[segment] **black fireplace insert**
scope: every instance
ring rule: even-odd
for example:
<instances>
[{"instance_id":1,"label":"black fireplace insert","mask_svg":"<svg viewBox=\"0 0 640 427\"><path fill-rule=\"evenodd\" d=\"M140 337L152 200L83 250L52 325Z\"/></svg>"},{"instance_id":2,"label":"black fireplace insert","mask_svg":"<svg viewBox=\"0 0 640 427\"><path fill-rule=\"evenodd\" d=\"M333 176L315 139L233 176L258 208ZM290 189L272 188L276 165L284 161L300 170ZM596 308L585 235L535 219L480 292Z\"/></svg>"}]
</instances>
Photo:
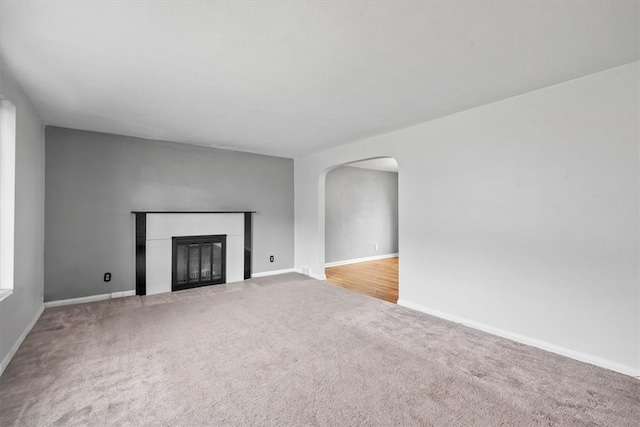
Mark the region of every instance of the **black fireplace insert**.
<instances>
[{"instance_id":1,"label":"black fireplace insert","mask_svg":"<svg viewBox=\"0 0 640 427\"><path fill-rule=\"evenodd\" d=\"M172 291L210 285L226 283L225 271L226 261L226 235L211 235L207 236L194 236L172 237Z\"/></svg>"}]
</instances>

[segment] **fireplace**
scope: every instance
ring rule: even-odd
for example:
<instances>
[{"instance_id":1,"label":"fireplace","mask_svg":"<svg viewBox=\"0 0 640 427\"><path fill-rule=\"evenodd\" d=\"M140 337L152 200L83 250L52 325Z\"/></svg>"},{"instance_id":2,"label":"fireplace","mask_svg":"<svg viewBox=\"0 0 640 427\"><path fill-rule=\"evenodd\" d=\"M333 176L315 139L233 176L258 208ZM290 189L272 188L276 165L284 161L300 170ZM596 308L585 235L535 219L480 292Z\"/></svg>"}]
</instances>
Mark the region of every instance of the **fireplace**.
<instances>
[{"instance_id":1,"label":"fireplace","mask_svg":"<svg viewBox=\"0 0 640 427\"><path fill-rule=\"evenodd\" d=\"M188 236L172 238L172 291L217 284L225 283L226 249L226 235L211 235L207 236Z\"/></svg>"},{"instance_id":2,"label":"fireplace","mask_svg":"<svg viewBox=\"0 0 640 427\"><path fill-rule=\"evenodd\" d=\"M135 211L135 237L136 295L153 295L200 286L242 281L251 277L252 252L252 215L255 211Z\"/></svg>"}]
</instances>

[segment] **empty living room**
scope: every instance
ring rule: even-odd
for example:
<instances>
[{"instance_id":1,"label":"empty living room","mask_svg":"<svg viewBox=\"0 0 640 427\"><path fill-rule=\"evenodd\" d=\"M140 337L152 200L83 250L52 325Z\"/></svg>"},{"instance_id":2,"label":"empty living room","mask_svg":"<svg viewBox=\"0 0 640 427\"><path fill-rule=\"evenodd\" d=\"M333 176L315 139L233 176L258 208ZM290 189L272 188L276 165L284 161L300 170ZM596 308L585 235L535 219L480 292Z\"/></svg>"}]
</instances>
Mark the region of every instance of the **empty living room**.
<instances>
[{"instance_id":1,"label":"empty living room","mask_svg":"<svg viewBox=\"0 0 640 427\"><path fill-rule=\"evenodd\" d=\"M640 426L640 2L603 0L395 1L62 1L0 0L0 426Z\"/></svg>"}]
</instances>

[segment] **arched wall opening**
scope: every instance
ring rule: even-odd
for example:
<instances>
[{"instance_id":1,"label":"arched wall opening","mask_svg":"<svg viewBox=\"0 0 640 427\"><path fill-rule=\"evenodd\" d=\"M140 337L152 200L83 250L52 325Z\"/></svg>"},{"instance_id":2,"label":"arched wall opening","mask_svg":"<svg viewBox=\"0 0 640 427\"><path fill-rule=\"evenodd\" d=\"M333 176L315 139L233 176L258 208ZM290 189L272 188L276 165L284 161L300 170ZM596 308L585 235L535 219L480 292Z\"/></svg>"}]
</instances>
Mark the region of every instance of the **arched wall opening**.
<instances>
[{"instance_id":1,"label":"arched wall opening","mask_svg":"<svg viewBox=\"0 0 640 427\"><path fill-rule=\"evenodd\" d=\"M391 302L397 302L399 290L398 268L399 246L398 163L393 157L378 157L358 160L331 166L321 173L319 193L319 222L322 247L318 251L322 258L322 265L327 278L333 284Z\"/></svg>"}]
</instances>

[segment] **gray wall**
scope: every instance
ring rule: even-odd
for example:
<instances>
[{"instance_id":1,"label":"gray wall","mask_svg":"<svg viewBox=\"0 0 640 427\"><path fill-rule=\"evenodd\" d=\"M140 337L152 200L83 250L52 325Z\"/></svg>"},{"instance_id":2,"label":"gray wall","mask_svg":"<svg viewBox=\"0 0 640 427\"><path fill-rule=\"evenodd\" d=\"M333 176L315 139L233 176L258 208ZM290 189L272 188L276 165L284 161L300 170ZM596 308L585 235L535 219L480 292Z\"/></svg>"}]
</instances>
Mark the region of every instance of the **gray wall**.
<instances>
[{"instance_id":1,"label":"gray wall","mask_svg":"<svg viewBox=\"0 0 640 427\"><path fill-rule=\"evenodd\" d=\"M331 170L326 177L325 215L326 229L325 259L327 263L381 255L398 253L398 173L343 166ZM374 250L374 244L378 244L378 251Z\"/></svg>"},{"instance_id":2,"label":"gray wall","mask_svg":"<svg viewBox=\"0 0 640 427\"><path fill-rule=\"evenodd\" d=\"M115 135L51 127L46 127L46 147L45 300L49 301L135 289L134 236L134 217L131 210L254 210L253 265L253 273L293 268L293 160L280 158ZM112 281L106 284L102 278L105 272L112 272ZM269 263L269 255L274 255L275 263Z\"/></svg>"},{"instance_id":3,"label":"gray wall","mask_svg":"<svg viewBox=\"0 0 640 427\"><path fill-rule=\"evenodd\" d=\"M44 127L37 112L15 78L6 67L0 57L0 93L16 106L16 180L15 223L14 282L14 293L0 303L0 360L4 362L16 342L42 308L44 255L44 164L45 158L44 135Z\"/></svg>"}]
</instances>

